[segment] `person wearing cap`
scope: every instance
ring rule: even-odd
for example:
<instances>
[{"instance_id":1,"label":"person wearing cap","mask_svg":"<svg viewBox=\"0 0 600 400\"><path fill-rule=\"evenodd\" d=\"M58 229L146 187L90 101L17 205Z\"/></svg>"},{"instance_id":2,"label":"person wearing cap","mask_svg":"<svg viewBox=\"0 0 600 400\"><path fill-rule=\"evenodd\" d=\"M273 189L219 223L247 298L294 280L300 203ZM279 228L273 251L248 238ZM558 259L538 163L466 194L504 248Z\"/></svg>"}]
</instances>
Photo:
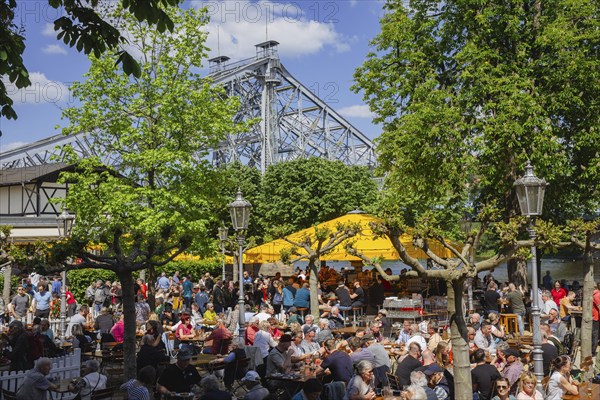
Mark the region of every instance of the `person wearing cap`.
<instances>
[{"instance_id":1,"label":"person wearing cap","mask_svg":"<svg viewBox=\"0 0 600 400\"><path fill-rule=\"evenodd\" d=\"M281 336L278 344L269 353L267 357L266 374L267 377L277 373L289 373L291 370L292 359L291 361L291 354L288 350L291 348L292 337L288 333ZM276 381L271 381L272 385Z\"/></svg>"},{"instance_id":2,"label":"person wearing cap","mask_svg":"<svg viewBox=\"0 0 600 400\"><path fill-rule=\"evenodd\" d=\"M472 369L471 374L473 386L473 392L478 394L480 400L489 400L492 395L495 380L502 377L495 366L487 363L485 351L481 349L477 349L473 354L473 359L476 364L475 368Z\"/></svg>"},{"instance_id":3,"label":"person wearing cap","mask_svg":"<svg viewBox=\"0 0 600 400\"><path fill-rule=\"evenodd\" d=\"M309 354L313 354L320 350L320 345L315 341L316 333L316 327L312 327L314 328L310 328L306 331L303 330L304 334L304 339L300 346L304 352L304 353Z\"/></svg>"},{"instance_id":4,"label":"person wearing cap","mask_svg":"<svg viewBox=\"0 0 600 400\"><path fill-rule=\"evenodd\" d=\"M450 390L448 382L444 375L445 370L436 363L432 363L424 368L422 371L428 379L428 385L434 392L437 397L437 400L445 400L450 398Z\"/></svg>"},{"instance_id":5,"label":"person wearing cap","mask_svg":"<svg viewBox=\"0 0 600 400\"><path fill-rule=\"evenodd\" d=\"M323 385L317 378L312 378L305 381L302 390L294 395L291 400L318 400L323 390Z\"/></svg>"},{"instance_id":6,"label":"person wearing cap","mask_svg":"<svg viewBox=\"0 0 600 400\"><path fill-rule=\"evenodd\" d=\"M183 348L177 353L177 363L168 365L160 376L157 383L157 388L158 392L164 395L171 396L175 393L188 393L192 391L192 387L200 382L201 378L198 372L194 366L190 365L190 361L192 357L192 352L188 349Z\"/></svg>"},{"instance_id":7,"label":"person wearing cap","mask_svg":"<svg viewBox=\"0 0 600 400\"><path fill-rule=\"evenodd\" d=\"M511 394L515 394L518 380L523 370L523 365L519 357L519 351L512 348L508 348L505 352L506 361L506 365L501 373L502 377L507 378L509 381L511 389Z\"/></svg>"},{"instance_id":8,"label":"person wearing cap","mask_svg":"<svg viewBox=\"0 0 600 400\"><path fill-rule=\"evenodd\" d=\"M263 400L269 395L269 391L261 385L260 378L259 374L255 371L248 371L245 375L241 380L244 385L248 391L245 395L243 399L246 400Z\"/></svg>"}]
</instances>

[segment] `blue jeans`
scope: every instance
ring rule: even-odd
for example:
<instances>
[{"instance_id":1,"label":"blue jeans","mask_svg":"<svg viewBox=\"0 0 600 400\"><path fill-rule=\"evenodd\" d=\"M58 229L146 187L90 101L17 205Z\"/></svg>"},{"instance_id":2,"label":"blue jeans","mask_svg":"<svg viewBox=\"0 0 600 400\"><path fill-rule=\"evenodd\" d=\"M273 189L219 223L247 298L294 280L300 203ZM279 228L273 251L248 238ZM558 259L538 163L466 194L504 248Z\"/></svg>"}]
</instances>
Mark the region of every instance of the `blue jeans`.
<instances>
[{"instance_id":1,"label":"blue jeans","mask_svg":"<svg viewBox=\"0 0 600 400\"><path fill-rule=\"evenodd\" d=\"M524 332L524 326L523 315L521 314L517 314L518 320L518 326L520 335L523 336Z\"/></svg>"}]
</instances>

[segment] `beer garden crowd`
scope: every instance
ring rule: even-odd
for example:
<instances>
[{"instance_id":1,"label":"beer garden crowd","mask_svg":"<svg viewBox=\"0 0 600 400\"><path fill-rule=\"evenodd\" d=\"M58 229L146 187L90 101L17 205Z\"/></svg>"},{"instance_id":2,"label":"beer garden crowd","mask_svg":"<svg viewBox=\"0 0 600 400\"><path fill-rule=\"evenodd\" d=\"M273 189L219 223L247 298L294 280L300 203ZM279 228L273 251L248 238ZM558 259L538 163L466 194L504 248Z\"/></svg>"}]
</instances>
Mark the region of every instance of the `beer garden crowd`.
<instances>
[{"instance_id":1,"label":"beer garden crowd","mask_svg":"<svg viewBox=\"0 0 600 400\"><path fill-rule=\"evenodd\" d=\"M384 294L399 290L376 274L369 275L368 288L363 288L364 279L348 282L348 273L324 266L319 271L319 315L310 315L310 293L306 274L298 268L292 277L254 277L244 270L246 330L243 338L239 338L238 283L206 274L195 280L188 276L162 274L155 283L156 307L152 310L146 301L148 288L143 279L136 280L136 322L138 331L137 378L119 386L130 399L168 398L233 399L257 400L288 398L295 400L335 399L370 400L396 394L401 399L454 400L452 347L449 343L447 321L437 319L409 318L395 324L383 306ZM591 377L590 363L581 362L577 371L573 370L575 315L582 301L579 283L553 282L549 272L545 275L540 296L544 369L543 394L537 389L527 345L526 319L530 294L508 282L498 283L491 272L482 279L473 280L473 289L480 294L480 308L468 316L468 335L474 398L482 400L533 399L559 400L578 393L579 382ZM95 281L85 290L85 299L77 299L66 289L68 323L64 341L51 327L50 321L59 317L61 282L58 276L49 280L35 274L17 288L9 304L0 304L1 320L9 325L1 337L5 366L11 370L30 370L16 397L20 399L41 399L57 387L45 378L51 370L50 358L80 347L83 358L82 378L73 382L68 389L84 400L106 387L116 377L108 369L110 359L117 360L124 336L120 282ZM593 299L593 350L595 356L600 324L600 287L599 283ZM503 306L517 316L517 332L510 332L499 322Z\"/></svg>"}]
</instances>

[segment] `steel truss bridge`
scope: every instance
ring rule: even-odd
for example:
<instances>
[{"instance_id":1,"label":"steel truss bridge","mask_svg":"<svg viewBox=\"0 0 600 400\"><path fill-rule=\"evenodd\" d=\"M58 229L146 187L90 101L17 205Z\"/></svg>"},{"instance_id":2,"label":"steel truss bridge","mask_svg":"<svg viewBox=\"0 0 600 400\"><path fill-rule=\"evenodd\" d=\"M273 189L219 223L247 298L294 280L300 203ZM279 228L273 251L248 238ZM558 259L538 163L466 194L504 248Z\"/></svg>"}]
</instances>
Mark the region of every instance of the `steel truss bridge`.
<instances>
[{"instance_id":1,"label":"steel truss bridge","mask_svg":"<svg viewBox=\"0 0 600 400\"><path fill-rule=\"evenodd\" d=\"M254 125L250 132L229 136L212 151L213 165L221 165L237 161L258 168L264 173L268 165L291 160L312 157L319 157L331 160L339 160L349 165L375 166L374 143L296 79L281 63L277 51L278 41L267 41L256 45L256 57L229 64L229 57L221 56L209 60L209 76L215 84L224 87L228 95L240 97L241 108L235 118L239 122L257 118L261 121ZM67 137L58 135L0 154L0 169L6 169L39 166L62 159L62 148L70 144L82 158L92 154L89 138L82 134ZM118 158L107 155L102 161L109 166L118 166Z\"/></svg>"}]
</instances>

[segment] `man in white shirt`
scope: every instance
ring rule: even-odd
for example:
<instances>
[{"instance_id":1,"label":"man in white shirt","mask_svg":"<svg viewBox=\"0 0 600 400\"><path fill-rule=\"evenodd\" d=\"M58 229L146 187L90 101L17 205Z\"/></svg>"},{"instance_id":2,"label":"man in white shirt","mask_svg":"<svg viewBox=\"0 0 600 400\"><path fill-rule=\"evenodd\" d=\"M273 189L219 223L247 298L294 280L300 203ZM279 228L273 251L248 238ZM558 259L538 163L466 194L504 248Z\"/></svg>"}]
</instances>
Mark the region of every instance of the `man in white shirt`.
<instances>
[{"instance_id":1,"label":"man in white shirt","mask_svg":"<svg viewBox=\"0 0 600 400\"><path fill-rule=\"evenodd\" d=\"M266 321L273 316L269 312L269 307L268 305L265 305L261 306L261 311L253 316L256 317L259 321L260 322Z\"/></svg>"},{"instance_id":2,"label":"man in white shirt","mask_svg":"<svg viewBox=\"0 0 600 400\"><path fill-rule=\"evenodd\" d=\"M546 290L545 289L542 293L542 301L543 301L540 305L541 316L543 319L547 319L551 309L555 309L555 310L559 311L558 307L553 298L550 291Z\"/></svg>"},{"instance_id":3,"label":"man in white shirt","mask_svg":"<svg viewBox=\"0 0 600 400\"><path fill-rule=\"evenodd\" d=\"M418 343L421 349L426 349L427 347L427 343L425 339L421 334L419 328L417 324L413 324L412 326L411 324L411 337L406 344L406 349L410 344L411 343Z\"/></svg>"},{"instance_id":4,"label":"man in white shirt","mask_svg":"<svg viewBox=\"0 0 600 400\"><path fill-rule=\"evenodd\" d=\"M486 321L482 321L480 329L476 333L474 341L475 345L480 349L487 351L491 354L496 354L496 343L491 333L492 329L492 325Z\"/></svg>"}]
</instances>

